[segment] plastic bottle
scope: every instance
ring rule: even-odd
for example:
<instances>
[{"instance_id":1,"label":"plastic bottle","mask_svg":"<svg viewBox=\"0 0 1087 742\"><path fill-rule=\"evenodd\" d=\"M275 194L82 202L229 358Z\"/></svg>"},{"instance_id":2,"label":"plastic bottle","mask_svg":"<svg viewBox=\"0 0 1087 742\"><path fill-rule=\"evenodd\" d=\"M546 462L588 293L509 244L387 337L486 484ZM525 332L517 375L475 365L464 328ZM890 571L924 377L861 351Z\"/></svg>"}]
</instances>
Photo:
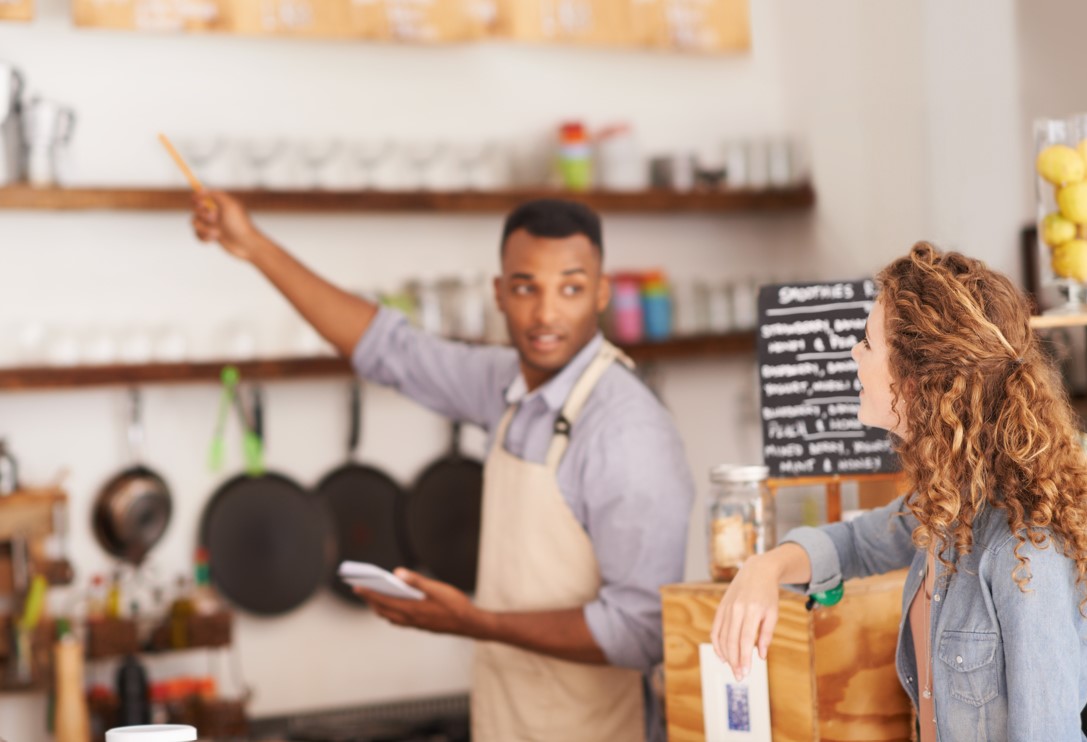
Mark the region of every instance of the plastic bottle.
<instances>
[{"instance_id":1,"label":"plastic bottle","mask_svg":"<svg viewBox=\"0 0 1087 742\"><path fill-rule=\"evenodd\" d=\"M670 289L663 273L659 271L654 271L646 274L643 279L642 286L642 307L645 337L649 340L664 340L670 337L672 333L672 303Z\"/></svg>"},{"instance_id":2,"label":"plastic bottle","mask_svg":"<svg viewBox=\"0 0 1087 742\"><path fill-rule=\"evenodd\" d=\"M613 288L611 312L612 325L611 332L613 339L621 343L637 343L643 339L643 315L639 281L637 277L630 274L616 274L613 279Z\"/></svg>"},{"instance_id":3,"label":"plastic bottle","mask_svg":"<svg viewBox=\"0 0 1087 742\"><path fill-rule=\"evenodd\" d=\"M92 577L87 600L87 617L89 621L95 621L102 620L106 614L106 597L104 577L100 574L97 574Z\"/></svg>"},{"instance_id":4,"label":"plastic bottle","mask_svg":"<svg viewBox=\"0 0 1087 742\"><path fill-rule=\"evenodd\" d=\"M566 122L560 127L558 149L558 168L562 187L572 191L587 191L593 186L592 153L589 138L584 126L581 122Z\"/></svg>"},{"instance_id":5,"label":"plastic bottle","mask_svg":"<svg viewBox=\"0 0 1087 742\"><path fill-rule=\"evenodd\" d=\"M194 575L194 587L191 598L192 607L194 615L212 615L221 611L222 605L220 600L210 582L210 570L207 550L201 546L196 553Z\"/></svg>"}]
</instances>

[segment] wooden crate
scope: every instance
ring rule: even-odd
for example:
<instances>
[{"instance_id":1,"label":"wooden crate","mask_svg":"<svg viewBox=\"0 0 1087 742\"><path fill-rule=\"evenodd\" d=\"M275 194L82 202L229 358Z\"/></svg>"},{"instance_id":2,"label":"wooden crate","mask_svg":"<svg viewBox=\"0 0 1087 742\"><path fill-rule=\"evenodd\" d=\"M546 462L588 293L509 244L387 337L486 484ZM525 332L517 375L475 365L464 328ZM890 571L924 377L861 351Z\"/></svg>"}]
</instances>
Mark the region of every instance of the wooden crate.
<instances>
[{"instance_id":1,"label":"wooden crate","mask_svg":"<svg viewBox=\"0 0 1087 742\"><path fill-rule=\"evenodd\" d=\"M905 570L886 575L847 582L843 600L838 605L807 611L804 596L782 589L779 616L768 657L771 724L774 742L835 742L911 740L913 723L912 707L896 676L894 662ZM708 642L715 612L727 583L692 583L665 586L662 590L667 720L669 742L705 742L698 645Z\"/></svg>"}]
</instances>

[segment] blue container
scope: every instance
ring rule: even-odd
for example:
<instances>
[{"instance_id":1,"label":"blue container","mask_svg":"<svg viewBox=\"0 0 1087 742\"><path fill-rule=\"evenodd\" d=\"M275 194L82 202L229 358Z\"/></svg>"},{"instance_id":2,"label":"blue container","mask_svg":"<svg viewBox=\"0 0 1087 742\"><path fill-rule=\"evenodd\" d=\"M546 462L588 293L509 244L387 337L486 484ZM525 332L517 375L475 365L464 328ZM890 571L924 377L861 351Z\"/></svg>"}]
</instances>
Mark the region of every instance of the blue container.
<instances>
[{"instance_id":1,"label":"blue container","mask_svg":"<svg viewBox=\"0 0 1087 742\"><path fill-rule=\"evenodd\" d=\"M644 323L644 334L647 340L665 340L672 336L672 307L670 295L666 292L653 292L642 295L642 304Z\"/></svg>"}]
</instances>

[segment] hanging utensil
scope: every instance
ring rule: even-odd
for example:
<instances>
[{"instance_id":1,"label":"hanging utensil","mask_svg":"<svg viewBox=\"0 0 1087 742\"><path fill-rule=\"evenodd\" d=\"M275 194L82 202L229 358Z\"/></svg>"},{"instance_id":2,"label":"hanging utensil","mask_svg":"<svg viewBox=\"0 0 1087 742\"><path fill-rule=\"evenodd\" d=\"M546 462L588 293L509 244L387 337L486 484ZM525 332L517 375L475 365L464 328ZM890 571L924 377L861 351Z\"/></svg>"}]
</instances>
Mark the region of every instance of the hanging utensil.
<instances>
[{"instance_id":1,"label":"hanging utensil","mask_svg":"<svg viewBox=\"0 0 1087 742\"><path fill-rule=\"evenodd\" d=\"M240 608L259 615L279 615L294 609L310 598L326 577L335 553L335 543L330 518L322 500L283 474L266 471L257 475L243 472L221 485L208 502L201 519L200 542L207 551L212 582L222 595ZM264 442L263 401L260 388L253 389L252 430L260 444Z\"/></svg>"},{"instance_id":2,"label":"hanging utensil","mask_svg":"<svg viewBox=\"0 0 1087 742\"><path fill-rule=\"evenodd\" d=\"M169 487L160 475L142 463L144 436L141 395L136 388L130 391L130 412L128 430L129 451L134 464L113 477L102 487L93 507L92 523L96 539L109 554L136 565L140 564L165 533L172 515L172 500Z\"/></svg>"},{"instance_id":3,"label":"hanging utensil","mask_svg":"<svg viewBox=\"0 0 1087 742\"><path fill-rule=\"evenodd\" d=\"M452 423L452 443L449 453L430 464L418 478L407 499L403 521L407 543L414 562L438 579L449 583L466 592L473 592L475 588L482 506L483 468L481 462L464 456L460 450L461 423Z\"/></svg>"},{"instance_id":4,"label":"hanging utensil","mask_svg":"<svg viewBox=\"0 0 1087 742\"><path fill-rule=\"evenodd\" d=\"M333 520L337 545L337 555L327 581L335 594L353 604L366 605L366 601L361 598L338 576L337 569L340 562L347 560L371 563L388 570L401 566L410 566L401 543L398 524L405 497L403 489L384 471L357 462L357 451L361 437L362 415L362 381L353 380L350 390L350 420L346 462L324 476L315 491L326 504Z\"/></svg>"}]
</instances>

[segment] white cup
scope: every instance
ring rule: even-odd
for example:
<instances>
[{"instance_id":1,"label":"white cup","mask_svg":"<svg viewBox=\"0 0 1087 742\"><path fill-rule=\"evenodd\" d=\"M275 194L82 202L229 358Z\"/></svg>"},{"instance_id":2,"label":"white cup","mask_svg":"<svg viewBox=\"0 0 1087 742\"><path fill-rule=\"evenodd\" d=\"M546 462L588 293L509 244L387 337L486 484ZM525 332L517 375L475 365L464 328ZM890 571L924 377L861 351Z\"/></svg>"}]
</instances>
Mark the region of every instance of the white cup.
<instances>
[{"instance_id":1,"label":"white cup","mask_svg":"<svg viewBox=\"0 0 1087 742\"><path fill-rule=\"evenodd\" d=\"M195 742L198 738L196 728L188 725L141 725L115 728L107 731L105 737L106 742Z\"/></svg>"}]
</instances>

